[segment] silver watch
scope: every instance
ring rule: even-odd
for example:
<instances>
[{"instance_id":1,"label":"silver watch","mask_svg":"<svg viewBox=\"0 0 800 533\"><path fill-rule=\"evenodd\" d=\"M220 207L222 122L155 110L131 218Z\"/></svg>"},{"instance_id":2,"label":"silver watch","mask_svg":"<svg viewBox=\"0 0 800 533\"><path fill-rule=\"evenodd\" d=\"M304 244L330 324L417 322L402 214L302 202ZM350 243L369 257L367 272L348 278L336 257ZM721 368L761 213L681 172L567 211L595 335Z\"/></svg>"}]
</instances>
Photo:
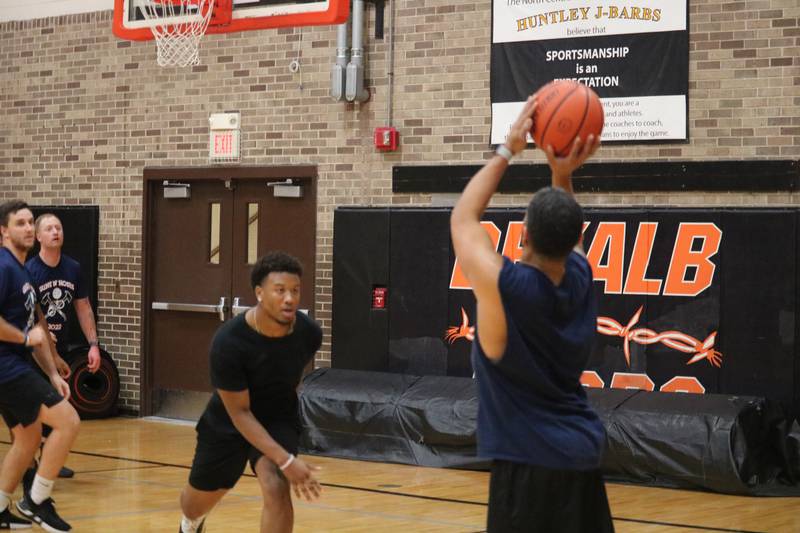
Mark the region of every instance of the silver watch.
<instances>
[{"instance_id":1,"label":"silver watch","mask_svg":"<svg viewBox=\"0 0 800 533\"><path fill-rule=\"evenodd\" d=\"M511 150L503 144L499 144L495 152L497 155L503 158L509 163L513 157L513 154Z\"/></svg>"}]
</instances>

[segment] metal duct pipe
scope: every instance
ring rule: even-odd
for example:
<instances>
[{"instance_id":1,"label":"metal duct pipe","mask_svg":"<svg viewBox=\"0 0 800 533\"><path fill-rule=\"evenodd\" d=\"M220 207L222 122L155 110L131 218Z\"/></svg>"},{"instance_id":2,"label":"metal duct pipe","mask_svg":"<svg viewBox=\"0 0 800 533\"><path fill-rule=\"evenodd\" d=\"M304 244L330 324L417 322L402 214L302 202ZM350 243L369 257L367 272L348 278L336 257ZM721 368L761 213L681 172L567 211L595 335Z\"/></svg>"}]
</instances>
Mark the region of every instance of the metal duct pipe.
<instances>
[{"instance_id":1,"label":"metal duct pipe","mask_svg":"<svg viewBox=\"0 0 800 533\"><path fill-rule=\"evenodd\" d=\"M335 63L332 67L331 72L331 78L330 95L336 101L341 101L345 98L346 82L346 72L349 55L349 49L347 41L348 33L349 17L347 21L337 26L337 39Z\"/></svg>"},{"instance_id":2,"label":"metal duct pipe","mask_svg":"<svg viewBox=\"0 0 800 533\"><path fill-rule=\"evenodd\" d=\"M352 17L352 37L351 58L346 70L346 92L345 96L348 101L366 102L369 98L369 92L364 86L364 59L363 55L364 7L364 0L353 0Z\"/></svg>"},{"instance_id":3,"label":"metal duct pipe","mask_svg":"<svg viewBox=\"0 0 800 533\"><path fill-rule=\"evenodd\" d=\"M393 124L393 101L394 75L394 26L395 22L394 17L394 4L395 0L389 0L389 17L388 56L388 63L387 76L388 80L387 95L387 126L391 127Z\"/></svg>"}]
</instances>

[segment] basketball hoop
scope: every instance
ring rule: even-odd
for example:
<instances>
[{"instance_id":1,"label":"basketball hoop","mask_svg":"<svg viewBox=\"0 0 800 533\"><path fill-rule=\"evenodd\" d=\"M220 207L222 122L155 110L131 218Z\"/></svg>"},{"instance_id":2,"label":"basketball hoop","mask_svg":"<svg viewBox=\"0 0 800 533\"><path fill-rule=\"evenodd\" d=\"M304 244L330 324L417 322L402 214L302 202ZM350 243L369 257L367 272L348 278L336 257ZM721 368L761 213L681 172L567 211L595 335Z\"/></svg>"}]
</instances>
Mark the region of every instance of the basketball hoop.
<instances>
[{"instance_id":1,"label":"basketball hoop","mask_svg":"<svg viewBox=\"0 0 800 533\"><path fill-rule=\"evenodd\" d=\"M157 62L160 67L173 66L185 67L199 64L199 44L209 25L214 9L215 0L140 0L139 7L144 18L151 23L150 28L157 45Z\"/></svg>"}]
</instances>

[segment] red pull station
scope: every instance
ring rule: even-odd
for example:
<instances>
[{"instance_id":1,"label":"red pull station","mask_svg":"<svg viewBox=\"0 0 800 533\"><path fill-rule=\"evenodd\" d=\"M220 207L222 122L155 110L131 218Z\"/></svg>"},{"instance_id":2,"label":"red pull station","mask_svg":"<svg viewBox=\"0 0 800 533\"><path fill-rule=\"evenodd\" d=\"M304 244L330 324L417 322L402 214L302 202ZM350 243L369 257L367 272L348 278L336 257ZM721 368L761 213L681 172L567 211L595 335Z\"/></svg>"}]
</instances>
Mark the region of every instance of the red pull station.
<instances>
[{"instance_id":1,"label":"red pull station","mask_svg":"<svg viewBox=\"0 0 800 533\"><path fill-rule=\"evenodd\" d=\"M372 309L385 309L388 290L386 287L374 287L372 293Z\"/></svg>"},{"instance_id":2,"label":"red pull station","mask_svg":"<svg viewBox=\"0 0 800 533\"><path fill-rule=\"evenodd\" d=\"M399 133L395 127L377 127L374 132L374 144L378 150L387 151L393 151L397 150L399 143Z\"/></svg>"}]
</instances>

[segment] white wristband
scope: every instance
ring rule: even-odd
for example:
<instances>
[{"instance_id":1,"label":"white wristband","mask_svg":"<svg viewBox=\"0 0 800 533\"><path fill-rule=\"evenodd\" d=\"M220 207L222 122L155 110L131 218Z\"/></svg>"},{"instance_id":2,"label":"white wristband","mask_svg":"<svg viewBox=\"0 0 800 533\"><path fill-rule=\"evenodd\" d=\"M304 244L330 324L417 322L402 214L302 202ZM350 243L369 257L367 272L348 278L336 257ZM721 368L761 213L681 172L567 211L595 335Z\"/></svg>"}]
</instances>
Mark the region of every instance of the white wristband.
<instances>
[{"instance_id":1,"label":"white wristband","mask_svg":"<svg viewBox=\"0 0 800 533\"><path fill-rule=\"evenodd\" d=\"M511 150L503 144L499 144L495 152L497 155L503 158L509 163L513 157L513 154Z\"/></svg>"},{"instance_id":2,"label":"white wristband","mask_svg":"<svg viewBox=\"0 0 800 533\"><path fill-rule=\"evenodd\" d=\"M295 455L293 454L289 454L289 458L287 460L284 464L279 466L279 469L282 471L286 470L294 461L295 459Z\"/></svg>"}]
</instances>

